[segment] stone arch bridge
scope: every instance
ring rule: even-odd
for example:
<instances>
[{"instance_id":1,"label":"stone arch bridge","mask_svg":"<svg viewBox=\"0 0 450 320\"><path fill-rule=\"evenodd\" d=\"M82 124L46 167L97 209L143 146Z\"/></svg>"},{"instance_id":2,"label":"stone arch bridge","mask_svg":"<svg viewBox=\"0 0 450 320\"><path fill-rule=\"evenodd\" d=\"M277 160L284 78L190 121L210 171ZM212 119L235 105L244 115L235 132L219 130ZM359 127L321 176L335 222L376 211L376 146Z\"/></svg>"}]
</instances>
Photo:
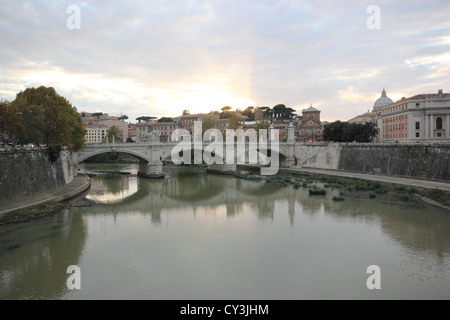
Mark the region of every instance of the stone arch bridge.
<instances>
[{"instance_id":1,"label":"stone arch bridge","mask_svg":"<svg viewBox=\"0 0 450 320\"><path fill-rule=\"evenodd\" d=\"M72 156L72 163L75 167L79 163L93 156L105 153L116 152L123 153L134 156L139 159L139 175L144 177L153 178L160 178L164 177L163 168L163 161L171 158L172 152L179 142L152 142L146 143L111 143L88 145L82 150L75 152ZM281 167L290 167L295 164L294 149L295 142L286 142L271 146L270 142L265 148L255 147L251 148L247 142L244 149L238 149L235 142L234 149L235 160L239 157L238 152L244 150L246 159L250 158L249 153L257 150L258 163L262 166L267 165L268 157L263 160L264 154L278 157L278 165ZM233 174L236 170L236 161L232 164L227 164L223 160L224 164L212 164L207 167L209 171L227 174ZM198 143L195 148L204 151L210 144L209 142ZM227 145L224 142L222 151L226 152ZM218 157L225 159L225 154L217 154ZM194 145L191 141L191 150L194 150Z\"/></svg>"}]
</instances>

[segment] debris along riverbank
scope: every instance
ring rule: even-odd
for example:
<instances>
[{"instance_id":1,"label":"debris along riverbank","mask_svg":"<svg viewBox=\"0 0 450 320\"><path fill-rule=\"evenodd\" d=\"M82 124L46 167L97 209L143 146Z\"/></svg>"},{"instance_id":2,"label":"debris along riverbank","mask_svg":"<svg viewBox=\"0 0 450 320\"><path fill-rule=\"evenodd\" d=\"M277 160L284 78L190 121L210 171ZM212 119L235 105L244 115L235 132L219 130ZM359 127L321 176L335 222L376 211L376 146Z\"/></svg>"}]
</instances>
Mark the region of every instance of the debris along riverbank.
<instances>
[{"instance_id":1,"label":"debris along riverbank","mask_svg":"<svg viewBox=\"0 0 450 320\"><path fill-rule=\"evenodd\" d=\"M234 175L238 178L255 181L264 181L267 183L273 183L285 187L290 185L295 189L304 188L308 189L310 195L325 195L327 190L332 193L332 197L333 201L343 201L349 197L357 198L382 199L388 201L395 201L408 202L419 199L444 208L450 210L450 192L444 190L401 185L392 183L329 175L302 172L288 171L280 171L277 175L271 176L259 176L259 169L251 167L240 166L238 172Z\"/></svg>"},{"instance_id":2,"label":"debris along riverbank","mask_svg":"<svg viewBox=\"0 0 450 320\"><path fill-rule=\"evenodd\" d=\"M20 209L0 217L0 226L4 224L19 223L26 222L28 221L61 213L66 208L74 206L82 206L82 201L86 195L90 191L86 190L86 191L71 198L66 200L57 202L53 201L48 202L28 208L24 209Z\"/></svg>"},{"instance_id":3,"label":"debris along riverbank","mask_svg":"<svg viewBox=\"0 0 450 320\"><path fill-rule=\"evenodd\" d=\"M90 187L90 179L87 175L80 173L74 179L71 183L65 185L55 189L50 192L43 192L35 195L31 198L27 198L20 202L10 204L6 206L0 207L0 224L7 223L21 222L53 214L59 212L68 204L71 204L78 199L86 195Z\"/></svg>"}]
</instances>

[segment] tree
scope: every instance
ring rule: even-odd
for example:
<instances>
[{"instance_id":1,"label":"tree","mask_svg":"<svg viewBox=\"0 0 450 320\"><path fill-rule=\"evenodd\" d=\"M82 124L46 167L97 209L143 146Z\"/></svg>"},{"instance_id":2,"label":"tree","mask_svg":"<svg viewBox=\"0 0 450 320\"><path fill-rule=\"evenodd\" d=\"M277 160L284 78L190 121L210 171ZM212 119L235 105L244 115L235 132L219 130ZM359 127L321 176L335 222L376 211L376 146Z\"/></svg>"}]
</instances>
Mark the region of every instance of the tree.
<instances>
[{"instance_id":1,"label":"tree","mask_svg":"<svg viewBox=\"0 0 450 320\"><path fill-rule=\"evenodd\" d=\"M250 106L245 109L245 110L240 113L245 116L246 116L248 121L253 121L255 120L254 107Z\"/></svg>"},{"instance_id":2,"label":"tree","mask_svg":"<svg viewBox=\"0 0 450 320\"><path fill-rule=\"evenodd\" d=\"M151 122L149 121L157 119L157 117L151 116L141 116L135 119L138 120L139 124L142 121L147 122Z\"/></svg>"},{"instance_id":3,"label":"tree","mask_svg":"<svg viewBox=\"0 0 450 320\"><path fill-rule=\"evenodd\" d=\"M0 101L0 133L7 135L9 139L16 140L17 136L23 133L24 129L23 121L18 112L17 106L13 105L11 102L5 101Z\"/></svg>"},{"instance_id":4,"label":"tree","mask_svg":"<svg viewBox=\"0 0 450 320\"><path fill-rule=\"evenodd\" d=\"M237 114L228 111L220 113L219 117L221 118L219 119L228 119L236 115Z\"/></svg>"},{"instance_id":5,"label":"tree","mask_svg":"<svg viewBox=\"0 0 450 320\"><path fill-rule=\"evenodd\" d=\"M263 107L258 108L263 111L263 114L264 118L269 119L271 118L272 114L272 110L271 108L267 106L263 106Z\"/></svg>"},{"instance_id":6,"label":"tree","mask_svg":"<svg viewBox=\"0 0 450 320\"><path fill-rule=\"evenodd\" d=\"M221 107L220 119L228 119L237 113L235 112L231 112L232 108L230 106L226 106L222 108Z\"/></svg>"},{"instance_id":7,"label":"tree","mask_svg":"<svg viewBox=\"0 0 450 320\"><path fill-rule=\"evenodd\" d=\"M273 110L275 119L279 119L284 118L284 115L286 107L284 104L279 104L275 106L274 105Z\"/></svg>"},{"instance_id":8,"label":"tree","mask_svg":"<svg viewBox=\"0 0 450 320\"><path fill-rule=\"evenodd\" d=\"M288 119L295 118L297 117L296 112L294 109L290 108L286 108L285 111L284 115L284 119Z\"/></svg>"},{"instance_id":9,"label":"tree","mask_svg":"<svg viewBox=\"0 0 450 320\"><path fill-rule=\"evenodd\" d=\"M204 120L202 122L202 136L204 136L204 133L209 129L216 128L216 120L212 117L211 116L204 118Z\"/></svg>"},{"instance_id":10,"label":"tree","mask_svg":"<svg viewBox=\"0 0 450 320\"><path fill-rule=\"evenodd\" d=\"M274 105L273 110L275 119L289 119L294 117L296 112L295 110L291 108L287 108L284 104L279 104L275 106Z\"/></svg>"},{"instance_id":11,"label":"tree","mask_svg":"<svg viewBox=\"0 0 450 320\"><path fill-rule=\"evenodd\" d=\"M129 119L127 115L123 115L119 117L118 120L125 120Z\"/></svg>"},{"instance_id":12,"label":"tree","mask_svg":"<svg viewBox=\"0 0 450 320\"><path fill-rule=\"evenodd\" d=\"M235 114L229 118L228 130L229 129L233 129L235 130L240 128L242 123L242 119L238 116Z\"/></svg>"},{"instance_id":13,"label":"tree","mask_svg":"<svg viewBox=\"0 0 450 320\"><path fill-rule=\"evenodd\" d=\"M342 135L344 123L340 121L336 121L325 125L323 133L323 138L325 141L329 141L342 142Z\"/></svg>"},{"instance_id":14,"label":"tree","mask_svg":"<svg viewBox=\"0 0 450 320\"><path fill-rule=\"evenodd\" d=\"M115 142L122 142L122 133L119 127L117 126L110 126L106 132L106 136L104 142L108 141L111 142L113 141L113 137Z\"/></svg>"},{"instance_id":15,"label":"tree","mask_svg":"<svg viewBox=\"0 0 450 320\"><path fill-rule=\"evenodd\" d=\"M361 136L363 141L361 142L368 142L373 141L373 140L378 134L378 129L377 125L373 122L369 122L365 123L362 130L362 134Z\"/></svg>"},{"instance_id":16,"label":"tree","mask_svg":"<svg viewBox=\"0 0 450 320\"><path fill-rule=\"evenodd\" d=\"M371 142L378 132L378 130L375 123L369 122L364 124L343 122L339 121L334 122L326 125L324 129L323 135L324 141L347 142L360 142L364 143Z\"/></svg>"},{"instance_id":17,"label":"tree","mask_svg":"<svg viewBox=\"0 0 450 320\"><path fill-rule=\"evenodd\" d=\"M352 123L345 122L343 125L342 136L342 141L345 142L350 142L357 141L361 125L360 124Z\"/></svg>"},{"instance_id":18,"label":"tree","mask_svg":"<svg viewBox=\"0 0 450 320\"><path fill-rule=\"evenodd\" d=\"M170 117L163 117L158 120L159 123L164 122L174 122L174 119Z\"/></svg>"},{"instance_id":19,"label":"tree","mask_svg":"<svg viewBox=\"0 0 450 320\"><path fill-rule=\"evenodd\" d=\"M76 151L84 146L84 138L86 131L76 108L72 106L68 100L56 93L55 88L42 86L37 88L29 88L24 91L17 94L16 98L12 103L12 107L17 109L17 114L21 117L24 129L18 136L20 143L26 143L45 144L49 146L60 147L64 145L70 149Z\"/></svg>"}]
</instances>

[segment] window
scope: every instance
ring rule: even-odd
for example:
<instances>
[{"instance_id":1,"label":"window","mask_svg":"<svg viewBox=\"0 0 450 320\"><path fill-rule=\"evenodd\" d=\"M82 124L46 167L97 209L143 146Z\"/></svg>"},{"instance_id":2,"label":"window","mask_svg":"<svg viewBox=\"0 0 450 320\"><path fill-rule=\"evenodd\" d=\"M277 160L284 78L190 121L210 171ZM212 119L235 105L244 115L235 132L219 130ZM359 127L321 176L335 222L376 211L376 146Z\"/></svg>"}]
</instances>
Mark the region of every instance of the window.
<instances>
[{"instance_id":1,"label":"window","mask_svg":"<svg viewBox=\"0 0 450 320\"><path fill-rule=\"evenodd\" d=\"M415 124L416 130L419 130L420 128L420 122L416 122Z\"/></svg>"},{"instance_id":2,"label":"window","mask_svg":"<svg viewBox=\"0 0 450 320\"><path fill-rule=\"evenodd\" d=\"M420 107L420 103L416 103L416 108L419 108Z\"/></svg>"},{"instance_id":3,"label":"window","mask_svg":"<svg viewBox=\"0 0 450 320\"><path fill-rule=\"evenodd\" d=\"M440 131L439 133L438 131L437 136L437 137L441 137L442 136Z\"/></svg>"},{"instance_id":4,"label":"window","mask_svg":"<svg viewBox=\"0 0 450 320\"><path fill-rule=\"evenodd\" d=\"M439 117L436 119L436 129L441 130L442 128L442 119L443 118Z\"/></svg>"},{"instance_id":5,"label":"window","mask_svg":"<svg viewBox=\"0 0 450 320\"><path fill-rule=\"evenodd\" d=\"M415 135L417 139L418 138L420 137L420 133L418 132L417 131Z\"/></svg>"}]
</instances>

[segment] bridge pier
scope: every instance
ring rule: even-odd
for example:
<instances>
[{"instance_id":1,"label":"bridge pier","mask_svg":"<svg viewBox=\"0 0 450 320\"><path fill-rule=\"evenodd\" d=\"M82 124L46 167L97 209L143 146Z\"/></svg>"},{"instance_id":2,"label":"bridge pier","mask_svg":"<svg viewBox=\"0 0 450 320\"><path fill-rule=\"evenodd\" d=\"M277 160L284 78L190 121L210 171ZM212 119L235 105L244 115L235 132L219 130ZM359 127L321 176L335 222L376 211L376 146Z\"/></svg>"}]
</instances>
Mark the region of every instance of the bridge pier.
<instances>
[{"instance_id":1,"label":"bridge pier","mask_svg":"<svg viewBox=\"0 0 450 320\"><path fill-rule=\"evenodd\" d=\"M163 179L165 176L163 172L163 166L162 162L158 161L152 162L140 161L139 164L139 168L138 175L142 177L149 178Z\"/></svg>"},{"instance_id":2,"label":"bridge pier","mask_svg":"<svg viewBox=\"0 0 450 320\"><path fill-rule=\"evenodd\" d=\"M289 136L288 141L286 144L287 149L286 150L288 155L281 166L287 168L288 168L292 167L296 165L296 160L294 154L295 154L295 150L294 129L292 122L289 128L288 127L289 132Z\"/></svg>"},{"instance_id":3,"label":"bridge pier","mask_svg":"<svg viewBox=\"0 0 450 320\"><path fill-rule=\"evenodd\" d=\"M283 167L287 168L291 168L291 167L295 166L296 162L295 157L293 156L289 156L291 157L286 158L282 166Z\"/></svg>"},{"instance_id":4,"label":"bridge pier","mask_svg":"<svg viewBox=\"0 0 450 320\"><path fill-rule=\"evenodd\" d=\"M231 175L235 173L236 171L236 164L214 164L216 163L209 165L207 169L207 172L223 174L227 175Z\"/></svg>"}]
</instances>

